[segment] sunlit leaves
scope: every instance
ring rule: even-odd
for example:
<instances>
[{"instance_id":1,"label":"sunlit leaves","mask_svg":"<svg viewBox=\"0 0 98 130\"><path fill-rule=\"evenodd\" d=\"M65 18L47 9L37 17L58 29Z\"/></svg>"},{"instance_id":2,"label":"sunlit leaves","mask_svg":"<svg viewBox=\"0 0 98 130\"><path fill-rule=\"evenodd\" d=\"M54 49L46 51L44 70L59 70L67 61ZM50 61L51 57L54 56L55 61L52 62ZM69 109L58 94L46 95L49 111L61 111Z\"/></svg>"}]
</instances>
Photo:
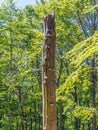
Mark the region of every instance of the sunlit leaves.
<instances>
[{"instance_id":1,"label":"sunlit leaves","mask_svg":"<svg viewBox=\"0 0 98 130\"><path fill-rule=\"evenodd\" d=\"M67 58L70 58L71 62L71 64L75 64L77 67L87 59L87 58L92 57L93 57L94 54L98 54L98 35L96 32L93 36L79 43L75 46L74 47L71 51L67 53Z\"/></svg>"},{"instance_id":2,"label":"sunlit leaves","mask_svg":"<svg viewBox=\"0 0 98 130\"><path fill-rule=\"evenodd\" d=\"M96 109L94 108L89 108L85 107L77 106L74 112L76 118L77 117L82 119L82 122L85 122L91 119L95 113L97 113Z\"/></svg>"}]
</instances>

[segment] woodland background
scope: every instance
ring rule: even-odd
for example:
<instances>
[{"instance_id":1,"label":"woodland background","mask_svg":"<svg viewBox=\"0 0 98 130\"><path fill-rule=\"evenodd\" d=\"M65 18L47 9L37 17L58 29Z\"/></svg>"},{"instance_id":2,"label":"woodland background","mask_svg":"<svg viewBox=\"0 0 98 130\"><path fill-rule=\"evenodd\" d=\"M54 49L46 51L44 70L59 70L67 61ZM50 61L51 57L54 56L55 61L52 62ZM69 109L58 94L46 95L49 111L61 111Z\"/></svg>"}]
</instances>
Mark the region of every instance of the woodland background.
<instances>
[{"instance_id":1,"label":"woodland background","mask_svg":"<svg viewBox=\"0 0 98 130\"><path fill-rule=\"evenodd\" d=\"M44 37L43 30L43 18L55 8L56 24L56 39L57 43L56 50L56 77L55 79L57 91L57 122L58 130L98 130L98 0L50 0L46 1L44 0L36 1L36 6L28 5L23 8L18 8L14 1L15 0L6 0L0 7L0 130L42 130L42 65L42 59L43 37Z\"/></svg>"}]
</instances>

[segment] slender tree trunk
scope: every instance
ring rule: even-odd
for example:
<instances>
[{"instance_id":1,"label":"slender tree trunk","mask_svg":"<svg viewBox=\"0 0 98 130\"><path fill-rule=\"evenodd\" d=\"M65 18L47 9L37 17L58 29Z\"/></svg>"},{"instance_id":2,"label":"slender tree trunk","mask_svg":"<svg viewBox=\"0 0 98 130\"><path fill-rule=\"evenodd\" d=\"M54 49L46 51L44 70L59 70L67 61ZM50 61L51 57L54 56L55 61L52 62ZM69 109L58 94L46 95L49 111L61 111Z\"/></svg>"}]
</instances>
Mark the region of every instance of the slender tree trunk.
<instances>
[{"instance_id":1,"label":"slender tree trunk","mask_svg":"<svg viewBox=\"0 0 98 130\"><path fill-rule=\"evenodd\" d=\"M93 108L96 108L96 78L95 65L95 59L93 57L92 64L92 71L91 75L92 85L92 104ZM94 114L92 119L91 130L96 130L96 115Z\"/></svg>"},{"instance_id":2,"label":"slender tree trunk","mask_svg":"<svg viewBox=\"0 0 98 130\"><path fill-rule=\"evenodd\" d=\"M57 130L59 130L59 109L57 106ZM58 106L58 104L56 105Z\"/></svg>"},{"instance_id":3,"label":"slender tree trunk","mask_svg":"<svg viewBox=\"0 0 98 130\"><path fill-rule=\"evenodd\" d=\"M13 75L13 48L12 47L13 43L13 39L11 31L10 32L10 47L9 45L10 49L10 62L9 60L10 64L9 63L10 67L9 65L10 76L10 81L12 81ZM11 124L12 124L11 120L12 116L10 107L11 95L9 92L8 97L8 130L11 130Z\"/></svg>"},{"instance_id":4,"label":"slender tree trunk","mask_svg":"<svg viewBox=\"0 0 98 130\"><path fill-rule=\"evenodd\" d=\"M1 119L2 121L3 116L2 115L2 111L0 114L0 129L2 125ZM1 110L1 106L0 108Z\"/></svg>"},{"instance_id":5,"label":"slender tree trunk","mask_svg":"<svg viewBox=\"0 0 98 130\"><path fill-rule=\"evenodd\" d=\"M60 130L64 130L64 123L63 114L63 110L62 101L59 102L60 108Z\"/></svg>"},{"instance_id":6,"label":"slender tree trunk","mask_svg":"<svg viewBox=\"0 0 98 130\"><path fill-rule=\"evenodd\" d=\"M12 118L10 107L9 105L8 108L8 130L11 130L11 123L12 125L11 121L12 122L11 118Z\"/></svg>"},{"instance_id":7,"label":"slender tree trunk","mask_svg":"<svg viewBox=\"0 0 98 130\"><path fill-rule=\"evenodd\" d=\"M64 130L64 123L63 114L63 110L62 101L59 101L58 106L59 104L59 114L60 112L59 119L59 130ZM59 71L58 77L57 80L57 87L61 86L60 85L60 81L63 67L63 60L62 59L58 59L60 60L60 67L58 71ZM61 54L60 54L61 56L63 55Z\"/></svg>"},{"instance_id":8,"label":"slender tree trunk","mask_svg":"<svg viewBox=\"0 0 98 130\"><path fill-rule=\"evenodd\" d=\"M55 20L54 15L49 14L44 20L44 24L45 28L44 28L45 30L44 31L45 35L43 51L43 86L42 84L43 92L43 130L57 130L56 113L56 103L55 86L55 55L56 41L55 24Z\"/></svg>"},{"instance_id":9,"label":"slender tree trunk","mask_svg":"<svg viewBox=\"0 0 98 130\"><path fill-rule=\"evenodd\" d=\"M26 125L24 120L24 116L23 107L21 99L21 89L22 88L18 87L18 100L20 112L21 124L22 130L26 130Z\"/></svg>"},{"instance_id":10,"label":"slender tree trunk","mask_svg":"<svg viewBox=\"0 0 98 130\"><path fill-rule=\"evenodd\" d=\"M41 117L39 113L38 114L38 130L42 129L40 128L41 122ZM40 104L38 104L38 110L40 113Z\"/></svg>"},{"instance_id":11,"label":"slender tree trunk","mask_svg":"<svg viewBox=\"0 0 98 130\"><path fill-rule=\"evenodd\" d=\"M77 91L77 86L75 86L74 89L74 101L77 105L78 104L78 100ZM79 130L80 128L80 122L79 118L75 118L75 130Z\"/></svg>"},{"instance_id":12,"label":"slender tree trunk","mask_svg":"<svg viewBox=\"0 0 98 130\"><path fill-rule=\"evenodd\" d=\"M34 128L36 130L37 128L37 113L36 109L37 111L36 102L35 100L34 105L34 114L35 112L34 119L34 123L35 121Z\"/></svg>"},{"instance_id":13,"label":"slender tree trunk","mask_svg":"<svg viewBox=\"0 0 98 130\"><path fill-rule=\"evenodd\" d=\"M38 57L38 55L36 61L37 61L36 65L37 69L37 78L40 91L41 89L41 85L42 83L41 78L42 80L40 69L40 65L39 61L40 59Z\"/></svg>"},{"instance_id":14,"label":"slender tree trunk","mask_svg":"<svg viewBox=\"0 0 98 130\"><path fill-rule=\"evenodd\" d=\"M33 123L32 114L32 110L30 106L30 130L32 130L32 121Z\"/></svg>"}]
</instances>

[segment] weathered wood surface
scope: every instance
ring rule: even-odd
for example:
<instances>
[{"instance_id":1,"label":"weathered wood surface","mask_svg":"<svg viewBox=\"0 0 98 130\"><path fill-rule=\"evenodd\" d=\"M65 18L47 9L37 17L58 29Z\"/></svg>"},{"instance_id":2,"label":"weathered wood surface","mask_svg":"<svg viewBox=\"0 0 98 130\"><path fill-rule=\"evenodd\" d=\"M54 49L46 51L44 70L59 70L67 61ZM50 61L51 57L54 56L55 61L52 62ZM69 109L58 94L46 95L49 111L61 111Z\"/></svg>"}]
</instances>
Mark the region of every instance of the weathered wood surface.
<instances>
[{"instance_id":1,"label":"weathered wood surface","mask_svg":"<svg viewBox=\"0 0 98 130\"><path fill-rule=\"evenodd\" d=\"M43 93L43 130L57 130L56 115L56 102L55 85L55 56L56 44L56 40L55 23L55 19L54 14L49 14L49 16L48 14L44 20L44 37L43 54L43 81L42 85Z\"/></svg>"}]
</instances>

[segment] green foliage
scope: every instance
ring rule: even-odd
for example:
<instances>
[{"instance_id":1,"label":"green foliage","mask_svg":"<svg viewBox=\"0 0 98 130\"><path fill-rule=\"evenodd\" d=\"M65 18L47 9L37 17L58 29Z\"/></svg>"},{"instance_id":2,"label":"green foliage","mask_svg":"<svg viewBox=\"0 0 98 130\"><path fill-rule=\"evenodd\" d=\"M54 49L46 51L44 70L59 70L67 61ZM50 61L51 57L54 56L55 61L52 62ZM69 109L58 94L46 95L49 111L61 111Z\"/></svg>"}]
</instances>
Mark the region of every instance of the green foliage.
<instances>
[{"instance_id":1,"label":"green foliage","mask_svg":"<svg viewBox=\"0 0 98 130\"><path fill-rule=\"evenodd\" d=\"M74 47L71 51L66 54L67 55L66 58L70 59L71 63L71 64L75 64L77 66L75 67L79 67L81 64L82 63L86 60L86 59L91 58L96 54L98 53L98 42L97 44L98 40L98 35L97 31L94 35L87 39L79 43L75 46Z\"/></svg>"},{"instance_id":2,"label":"green foliage","mask_svg":"<svg viewBox=\"0 0 98 130\"><path fill-rule=\"evenodd\" d=\"M21 111L20 107L22 104L24 114L23 118L26 125L27 129L42 130L42 104L41 75L42 71L41 69L42 59L43 35L43 20L46 15L51 12L55 11L56 25L56 41L57 45L56 58L56 79L55 79L57 90L57 115L58 129L71 130L75 129L76 130L75 125L77 119L80 124L79 129L82 130L86 130L90 129L92 119L96 114L96 120L98 120L97 111L98 107L97 103L98 95L97 91L98 81L98 15L98 5L95 1L85 0L47 0L49 1L40 0L34 7L29 5L22 9L17 8L13 0L6 0L0 7L0 71L0 129L5 130L10 127L14 130L21 130ZM92 95L92 86L95 85L96 108L93 106ZM94 80L92 80L92 75L96 76ZM19 101L19 94L20 92L21 101ZM98 128L98 122L97 124L97 130ZM91 62L94 61L94 63Z\"/></svg>"},{"instance_id":3,"label":"green foliage","mask_svg":"<svg viewBox=\"0 0 98 130\"><path fill-rule=\"evenodd\" d=\"M82 122L89 122L87 121L91 120L91 119L95 113L96 115L97 113L95 108L89 108L85 107L77 106L75 110L74 111L75 117L80 118L82 118Z\"/></svg>"}]
</instances>

